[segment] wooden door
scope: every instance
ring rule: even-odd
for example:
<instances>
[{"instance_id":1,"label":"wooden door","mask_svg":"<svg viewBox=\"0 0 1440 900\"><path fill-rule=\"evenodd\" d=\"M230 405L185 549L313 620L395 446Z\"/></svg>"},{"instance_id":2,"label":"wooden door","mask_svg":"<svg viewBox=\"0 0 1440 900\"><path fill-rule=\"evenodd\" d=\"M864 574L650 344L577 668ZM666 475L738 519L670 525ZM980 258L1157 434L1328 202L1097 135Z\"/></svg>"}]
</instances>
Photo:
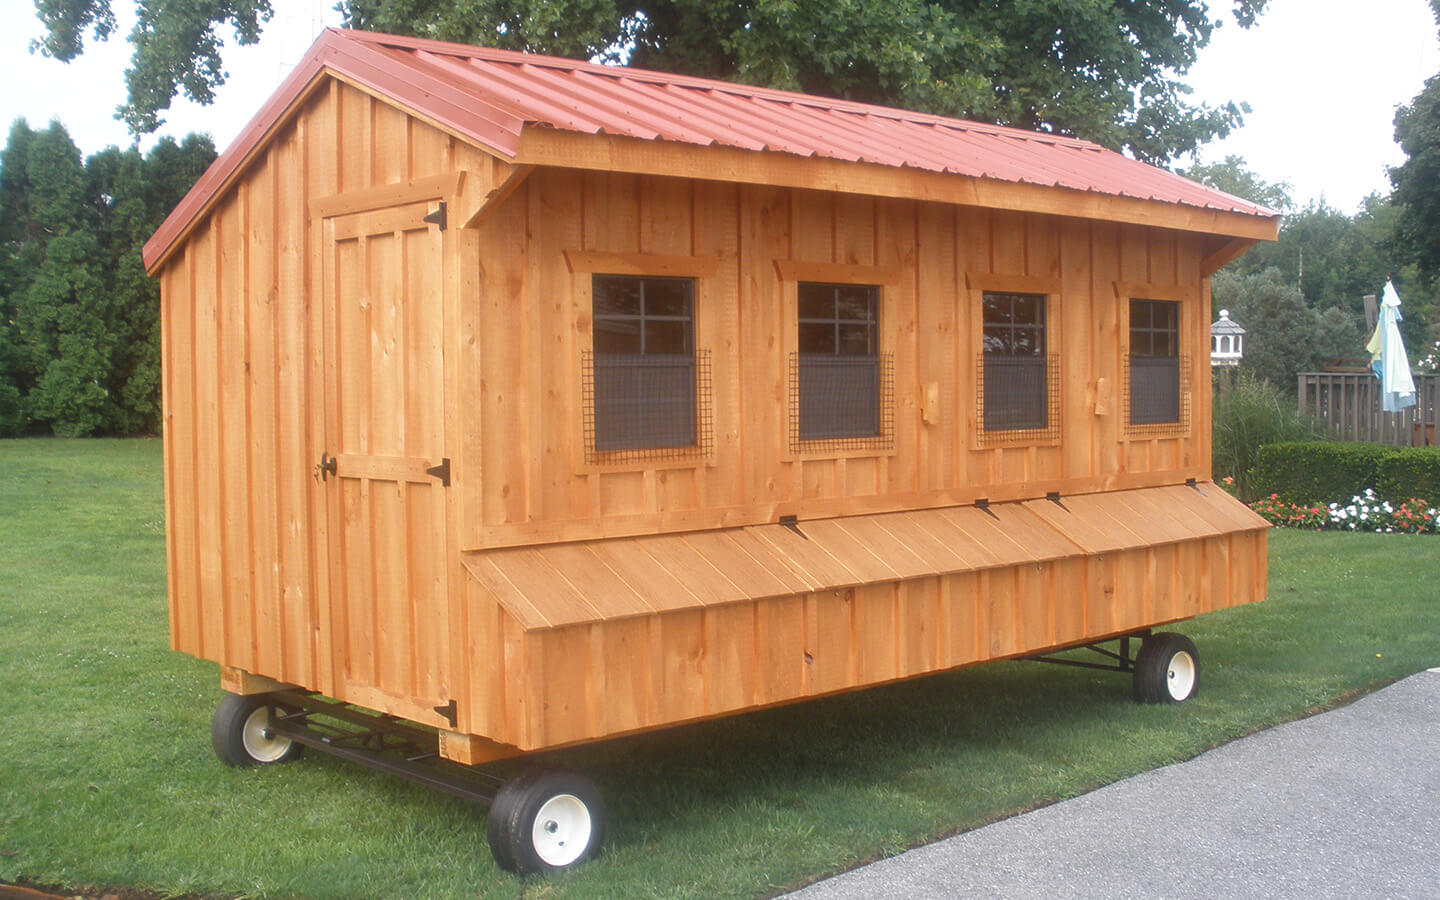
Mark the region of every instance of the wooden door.
<instances>
[{"instance_id":1,"label":"wooden door","mask_svg":"<svg viewBox=\"0 0 1440 900\"><path fill-rule=\"evenodd\" d=\"M326 376L326 457L322 459L329 520L331 641L337 692L344 700L439 725L434 708L445 702L448 644L446 487L449 480L444 429L443 240L439 225L426 222L433 201L328 218L323 222Z\"/></svg>"}]
</instances>

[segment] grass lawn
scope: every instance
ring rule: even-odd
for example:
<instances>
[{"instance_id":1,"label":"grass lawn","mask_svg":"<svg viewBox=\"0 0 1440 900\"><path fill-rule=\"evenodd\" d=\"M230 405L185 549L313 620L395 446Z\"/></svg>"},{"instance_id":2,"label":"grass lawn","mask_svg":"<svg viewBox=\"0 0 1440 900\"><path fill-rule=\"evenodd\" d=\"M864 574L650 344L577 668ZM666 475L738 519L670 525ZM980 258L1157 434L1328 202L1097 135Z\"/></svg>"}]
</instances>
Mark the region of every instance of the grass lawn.
<instances>
[{"instance_id":1,"label":"grass lawn","mask_svg":"<svg viewBox=\"0 0 1440 900\"><path fill-rule=\"evenodd\" d=\"M221 766L209 747L209 719L220 694L216 667L168 650L159 441L0 441L0 879L80 888L131 887L169 895L322 898L765 896L875 858L1197 754L1234 737L1329 706L1439 662L1440 606L1433 581L1440 540L1433 536L1273 532L1269 603L1213 614L1181 627L1200 647L1205 671L1201 693L1181 708L1142 707L1131 702L1128 677L1025 663L1000 663L852 695L567 751L556 758L595 776L611 805L611 837L602 858L562 877L523 880L497 870L486 848L483 810L393 778L312 753L296 764L242 772Z\"/></svg>"}]
</instances>

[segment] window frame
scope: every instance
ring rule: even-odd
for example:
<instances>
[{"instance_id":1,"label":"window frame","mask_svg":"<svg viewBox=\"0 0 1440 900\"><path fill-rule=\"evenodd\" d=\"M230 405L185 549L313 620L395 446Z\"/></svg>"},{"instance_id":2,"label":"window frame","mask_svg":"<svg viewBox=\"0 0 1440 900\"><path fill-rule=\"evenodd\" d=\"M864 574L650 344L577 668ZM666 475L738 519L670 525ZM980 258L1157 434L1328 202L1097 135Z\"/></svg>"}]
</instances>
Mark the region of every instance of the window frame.
<instances>
[{"instance_id":1,"label":"window frame","mask_svg":"<svg viewBox=\"0 0 1440 900\"><path fill-rule=\"evenodd\" d=\"M1121 441L1166 438L1188 439L1194 435L1194 406L1196 393L1193 344L1196 335L1201 333L1197 319L1202 295L1199 284L1194 287L1115 281L1115 294L1118 307L1119 349L1117 362L1121 377L1118 386L1119 433ZM1171 422L1131 424L1131 387L1131 303L1132 299L1176 303L1176 358L1178 393L1177 403L1178 420ZM1209 369L1209 333L1207 328L1202 330L1205 336L1205 370Z\"/></svg>"},{"instance_id":2,"label":"window frame","mask_svg":"<svg viewBox=\"0 0 1440 900\"><path fill-rule=\"evenodd\" d=\"M897 311L904 299L901 289L902 267L816 262L785 259L773 261L780 282L782 339L779 343L777 361L785 382L785 408L781 459L785 461L890 456L896 453L895 395L893 349L896 345ZM879 430L875 435L833 438L801 439L795 431L798 421L799 297L800 283L867 286L876 288L875 354L880 385L877 403Z\"/></svg>"},{"instance_id":3,"label":"window frame","mask_svg":"<svg viewBox=\"0 0 1440 900\"><path fill-rule=\"evenodd\" d=\"M711 381L709 343L715 331L715 277L721 262L720 257L585 251L573 249L562 251L570 274L574 344L571 384L575 385L571 447L573 468L579 472L631 471L696 468L715 465L715 405ZM651 278L682 278L691 280L691 355L695 362L696 392L695 420L696 445L681 447L599 450L592 444L594 408L588 408L584 388L587 366L593 366L595 327L593 283L596 276Z\"/></svg>"},{"instance_id":4,"label":"window frame","mask_svg":"<svg viewBox=\"0 0 1440 900\"><path fill-rule=\"evenodd\" d=\"M1053 277L966 272L965 285L969 306L970 346L975 364L962 367L960 382L961 395L974 398L970 406L970 450L988 450L998 447L1057 446L1062 443L1065 420L1063 402L1063 320L1064 300L1061 279ZM983 371L984 361L984 298L986 294L1022 294L1043 296L1045 303L1045 358L1047 393L1046 401L1047 421L1043 428L987 430L984 425Z\"/></svg>"}]
</instances>

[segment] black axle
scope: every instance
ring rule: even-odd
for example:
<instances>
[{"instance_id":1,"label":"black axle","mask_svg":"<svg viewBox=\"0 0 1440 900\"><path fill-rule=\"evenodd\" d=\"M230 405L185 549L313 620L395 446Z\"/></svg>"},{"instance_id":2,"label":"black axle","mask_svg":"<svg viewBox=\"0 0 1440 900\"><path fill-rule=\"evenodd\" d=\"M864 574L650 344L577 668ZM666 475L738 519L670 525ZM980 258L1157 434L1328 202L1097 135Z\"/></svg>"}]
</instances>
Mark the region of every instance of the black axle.
<instances>
[{"instance_id":1,"label":"black axle","mask_svg":"<svg viewBox=\"0 0 1440 900\"><path fill-rule=\"evenodd\" d=\"M1061 649L1067 650L1084 648L1112 660L1108 663L1071 659L1064 659L1047 655L1022 657L1026 660L1060 665L1126 673L1135 673L1135 658L1130 651L1131 638L1149 638L1151 629L1145 629L1118 637L1119 644L1118 653L1103 646L1099 642L1077 645Z\"/></svg>"},{"instance_id":2,"label":"black axle","mask_svg":"<svg viewBox=\"0 0 1440 900\"><path fill-rule=\"evenodd\" d=\"M336 701L325 700L312 693L287 691L274 694L269 731L310 748L418 783L456 797L488 805L494 798L502 779L446 759L439 755L438 735L411 725L391 715L366 713Z\"/></svg>"}]
</instances>

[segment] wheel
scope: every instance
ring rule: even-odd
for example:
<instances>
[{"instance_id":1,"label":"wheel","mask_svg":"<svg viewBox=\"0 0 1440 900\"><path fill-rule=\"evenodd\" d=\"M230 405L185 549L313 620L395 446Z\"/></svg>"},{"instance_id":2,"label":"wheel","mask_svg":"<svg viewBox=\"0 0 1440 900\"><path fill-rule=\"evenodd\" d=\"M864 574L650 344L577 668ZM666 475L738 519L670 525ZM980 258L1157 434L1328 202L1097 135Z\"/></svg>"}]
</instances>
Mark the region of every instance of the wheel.
<instances>
[{"instance_id":1,"label":"wheel","mask_svg":"<svg viewBox=\"0 0 1440 900\"><path fill-rule=\"evenodd\" d=\"M274 735L270 730L271 708L287 709L275 703L273 696L268 694L248 695L227 694L219 704L212 720L212 744L219 759L228 765L240 767L287 762L299 756L304 747L290 739Z\"/></svg>"},{"instance_id":2,"label":"wheel","mask_svg":"<svg viewBox=\"0 0 1440 900\"><path fill-rule=\"evenodd\" d=\"M492 803L488 821L488 838L492 853L501 868L521 873L556 871L576 866L595 855L603 842L606 814L599 792L589 779L574 773L551 770L533 770L524 773L504 784Z\"/></svg>"},{"instance_id":3,"label":"wheel","mask_svg":"<svg viewBox=\"0 0 1440 900\"><path fill-rule=\"evenodd\" d=\"M1195 695L1200 685L1200 666L1198 652L1192 640L1178 633L1159 633L1146 637L1135 660L1134 681L1135 698L1143 703L1180 703Z\"/></svg>"}]
</instances>

